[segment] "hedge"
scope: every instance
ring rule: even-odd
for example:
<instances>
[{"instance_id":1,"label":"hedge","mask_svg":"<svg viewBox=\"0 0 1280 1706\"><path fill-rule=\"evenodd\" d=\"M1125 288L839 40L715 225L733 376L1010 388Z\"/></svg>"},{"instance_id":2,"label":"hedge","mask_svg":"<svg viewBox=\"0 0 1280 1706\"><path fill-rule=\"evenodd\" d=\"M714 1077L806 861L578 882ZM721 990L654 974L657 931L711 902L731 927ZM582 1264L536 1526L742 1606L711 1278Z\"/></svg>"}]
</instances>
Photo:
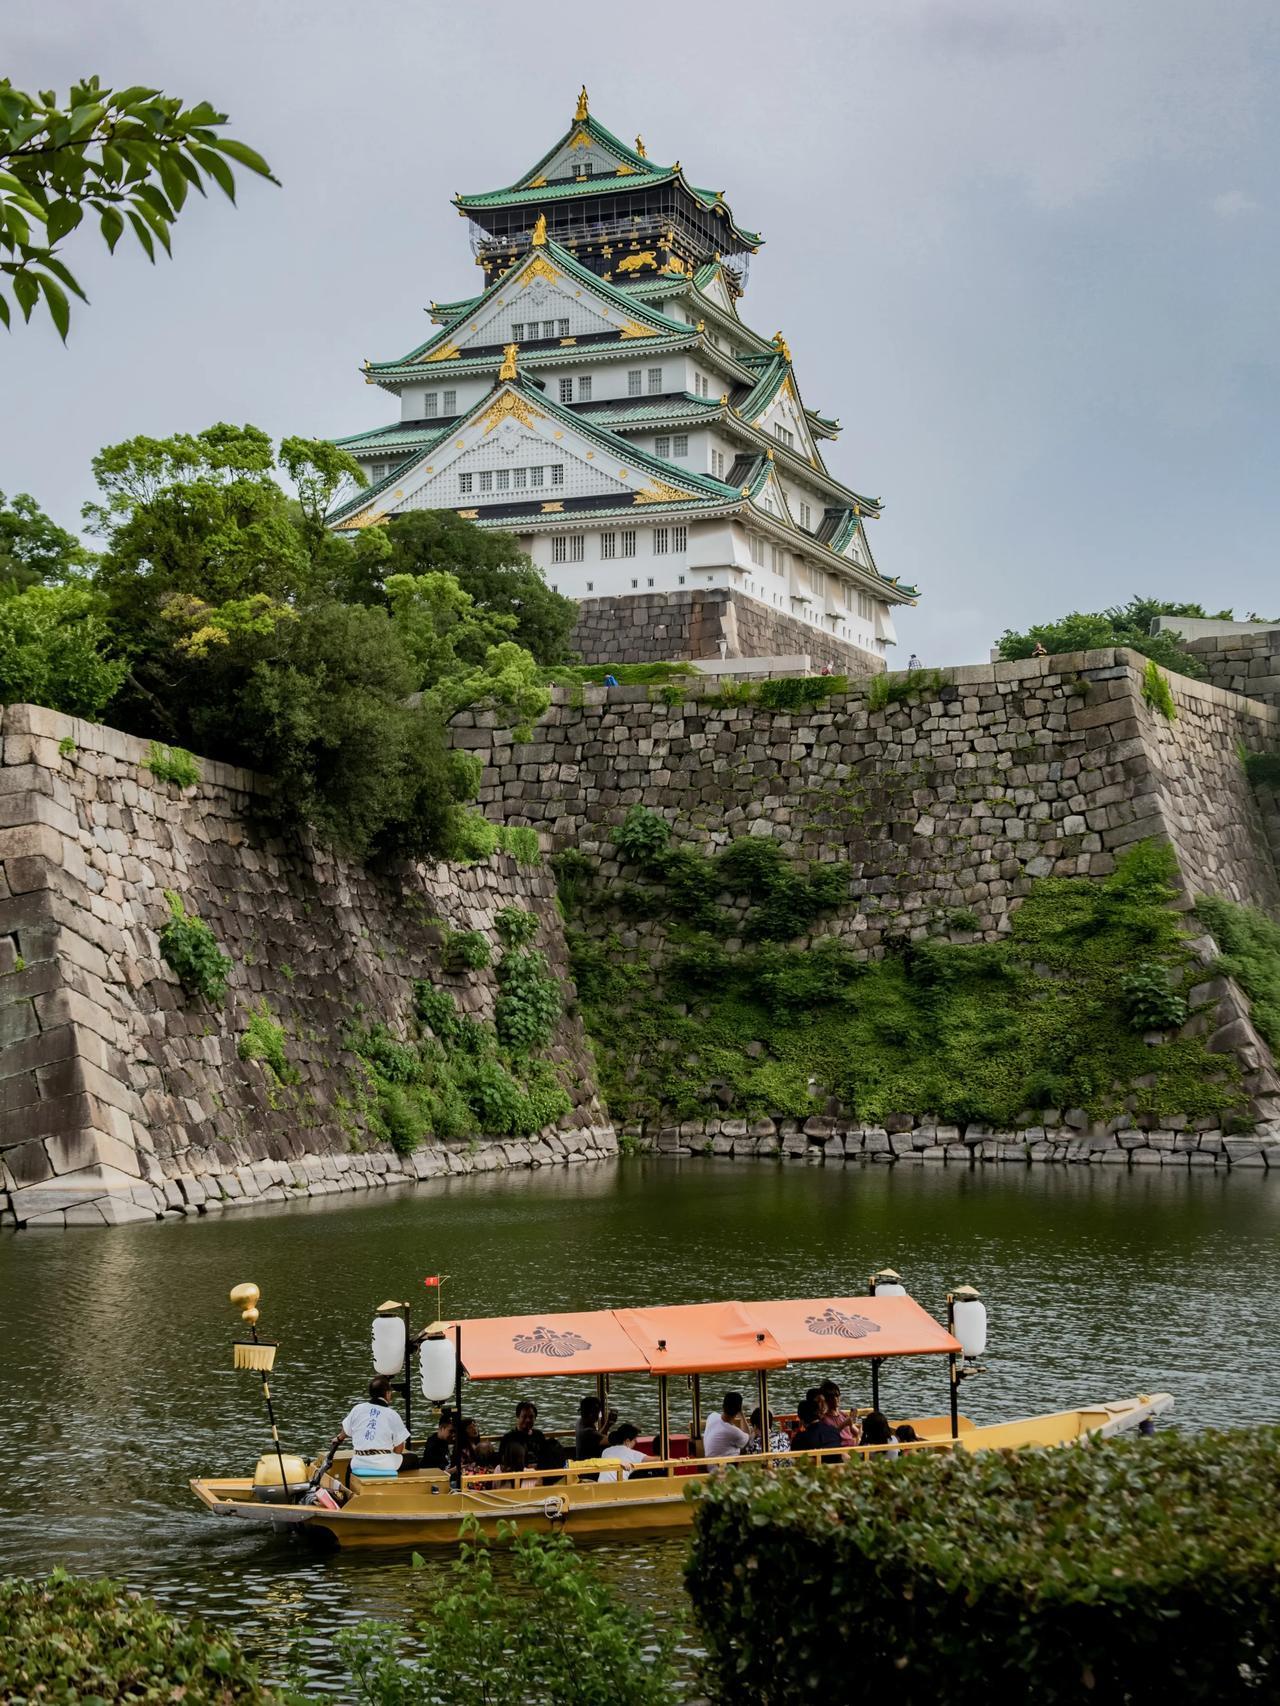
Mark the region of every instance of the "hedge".
<instances>
[{"instance_id":1,"label":"hedge","mask_svg":"<svg viewBox=\"0 0 1280 1706\"><path fill-rule=\"evenodd\" d=\"M78 1579L56 1570L50 1577L36 1581L18 1578L0 1580L0 1701L40 1702L44 1706L73 1702L181 1703L185 1706L265 1706L276 1698L266 1690L231 1634L197 1619L179 1624L150 1600L132 1595L115 1582Z\"/></svg>"},{"instance_id":2,"label":"hedge","mask_svg":"<svg viewBox=\"0 0 1280 1706\"><path fill-rule=\"evenodd\" d=\"M1054 1451L907 1456L838 1474L812 1467L744 1468L713 1478L700 1493L686 1581L708 1650L708 1688L715 1699L760 1702L871 1700L902 1706L989 1706L1001 1700L1115 1703L1274 1701L1280 1676L1276 1647L1280 1588L1280 1428L1101 1443Z\"/></svg>"}]
</instances>

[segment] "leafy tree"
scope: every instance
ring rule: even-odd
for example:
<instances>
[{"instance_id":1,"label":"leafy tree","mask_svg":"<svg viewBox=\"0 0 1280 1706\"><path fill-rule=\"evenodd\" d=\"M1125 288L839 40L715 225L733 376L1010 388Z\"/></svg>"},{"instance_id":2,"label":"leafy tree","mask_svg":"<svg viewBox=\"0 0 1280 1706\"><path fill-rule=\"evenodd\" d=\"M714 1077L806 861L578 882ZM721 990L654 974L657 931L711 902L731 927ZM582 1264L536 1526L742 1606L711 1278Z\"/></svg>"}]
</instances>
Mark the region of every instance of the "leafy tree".
<instances>
[{"instance_id":1,"label":"leafy tree","mask_svg":"<svg viewBox=\"0 0 1280 1706\"><path fill-rule=\"evenodd\" d=\"M495 614L515 617L511 637L546 667L566 660L577 607L575 602L551 590L528 556L516 550L509 536L490 533L447 511L415 511L392 519L385 530L390 543L389 574L408 573L416 575L443 570L453 575L478 605Z\"/></svg>"},{"instance_id":2,"label":"leafy tree","mask_svg":"<svg viewBox=\"0 0 1280 1706\"><path fill-rule=\"evenodd\" d=\"M18 493L11 501L0 491L0 597L7 590L20 590L34 584L60 581L89 565L93 558L75 536L55 524L28 493Z\"/></svg>"},{"instance_id":3,"label":"leafy tree","mask_svg":"<svg viewBox=\"0 0 1280 1706\"><path fill-rule=\"evenodd\" d=\"M193 187L203 195L210 179L234 202L236 185L232 162L275 183L267 163L248 145L220 133L228 118L204 101L187 109L180 99L140 85L113 92L93 76L71 87L65 105L50 90L31 95L0 79L0 324L11 325L11 310L5 286L27 321L42 297L64 342L71 321L68 292L87 301L83 290L60 257L59 244L81 225L87 213L96 214L102 237L112 252L128 225L153 263L157 244L170 253L170 230Z\"/></svg>"},{"instance_id":4,"label":"leafy tree","mask_svg":"<svg viewBox=\"0 0 1280 1706\"><path fill-rule=\"evenodd\" d=\"M1074 612L1056 620L1031 626L1024 633L1006 629L999 641L999 656L1010 660L1032 656L1038 643L1050 654L1123 646L1135 651L1184 676L1202 677L1206 670L1196 655L1184 649L1176 633L1165 630L1153 635L1148 631L1155 616L1205 618L1210 615L1199 603L1176 603L1134 596L1125 604L1094 613ZM1212 613L1215 619L1232 620L1231 610Z\"/></svg>"},{"instance_id":5,"label":"leafy tree","mask_svg":"<svg viewBox=\"0 0 1280 1706\"><path fill-rule=\"evenodd\" d=\"M99 719L126 676L127 662L114 655L98 595L87 585L46 586L35 584L0 600L0 704L29 702L92 719Z\"/></svg>"}]
</instances>

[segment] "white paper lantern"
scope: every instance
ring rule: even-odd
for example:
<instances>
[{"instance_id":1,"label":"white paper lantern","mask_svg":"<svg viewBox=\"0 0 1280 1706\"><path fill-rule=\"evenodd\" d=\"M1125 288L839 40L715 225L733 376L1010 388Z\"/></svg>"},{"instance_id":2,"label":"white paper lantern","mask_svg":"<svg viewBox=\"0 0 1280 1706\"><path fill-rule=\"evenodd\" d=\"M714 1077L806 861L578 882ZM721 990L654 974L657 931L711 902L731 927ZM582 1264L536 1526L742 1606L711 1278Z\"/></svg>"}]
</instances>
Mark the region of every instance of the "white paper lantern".
<instances>
[{"instance_id":1,"label":"white paper lantern","mask_svg":"<svg viewBox=\"0 0 1280 1706\"><path fill-rule=\"evenodd\" d=\"M406 1326L402 1315L375 1315L372 1325L372 1358L375 1371L378 1375L393 1377L401 1373L404 1367L406 1344Z\"/></svg>"},{"instance_id":2,"label":"white paper lantern","mask_svg":"<svg viewBox=\"0 0 1280 1706\"><path fill-rule=\"evenodd\" d=\"M456 1352L453 1338L443 1336L429 1337L422 1341L419 1353L422 1395L430 1402L444 1403L454 1394L457 1368Z\"/></svg>"},{"instance_id":3,"label":"white paper lantern","mask_svg":"<svg viewBox=\"0 0 1280 1706\"><path fill-rule=\"evenodd\" d=\"M906 1296L907 1292L896 1271L885 1268L872 1277L872 1296Z\"/></svg>"},{"instance_id":4,"label":"white paper lantern","mask_svg":"<svg viewBox=\"0 0 1280 1706\"><path fill-rule=\"evenodd\" d=\"M971 1360L981 1357L987 1346L987 1310L977 1291L969 1286L958 1289L953 1295L953 1335L960 1341L964 1356Z\"/></svg>"}]
</instances>

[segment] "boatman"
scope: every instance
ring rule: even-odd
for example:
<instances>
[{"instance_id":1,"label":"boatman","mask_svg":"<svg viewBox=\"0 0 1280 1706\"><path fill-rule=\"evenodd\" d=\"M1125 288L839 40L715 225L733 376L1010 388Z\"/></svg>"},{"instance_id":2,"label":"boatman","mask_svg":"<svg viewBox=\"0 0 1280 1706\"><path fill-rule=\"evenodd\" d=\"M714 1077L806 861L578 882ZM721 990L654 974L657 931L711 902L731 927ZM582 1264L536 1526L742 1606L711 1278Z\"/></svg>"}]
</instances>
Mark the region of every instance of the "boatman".
<instances>
[{"instance_id":1,"label":"boatman","mask_svg":"<svg viewBox=\"0 0 1280 1706\"><path fill-rule=\"evenodd\" d=\"M359 1475L386 1476L419 1467L419 1458L404 1451L410 1432L390 1402L391 1381L388 1376L379 1375L369 1382L369 1401L356 1404L344 1419L341 1434L353 1442L352 1470Z\"/></svg>"}]
</instances>

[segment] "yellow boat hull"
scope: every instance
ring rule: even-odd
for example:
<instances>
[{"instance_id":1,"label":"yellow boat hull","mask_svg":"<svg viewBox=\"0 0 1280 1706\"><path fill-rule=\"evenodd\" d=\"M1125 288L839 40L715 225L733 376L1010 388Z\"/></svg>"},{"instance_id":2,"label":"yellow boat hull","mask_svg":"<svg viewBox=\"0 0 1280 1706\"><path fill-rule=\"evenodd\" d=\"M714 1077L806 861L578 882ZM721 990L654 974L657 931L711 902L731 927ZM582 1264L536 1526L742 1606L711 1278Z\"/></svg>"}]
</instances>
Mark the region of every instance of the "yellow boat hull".
<instances>
[{"instance_id":1,"label":"yellow boat hull","mask_svg":"<svg viewBox=\"0 0 1280 1706\"><path fill-rule=\"evenodd\" d=\"M412 1470L393 1478L356 1481L347 1502L335 1511L311 1505L261 1503L255 1499L251 1478L197 1479L189 1483L197 1499L217 1515L282 1528L293 1528L344 1547L424 1547L457 1545L465 1519L474 1519L486 1535L496 1536L500 1524L512 1524L518 1533L566 1533L577 1539L635 1537L688 1530L694 1511L687 1494L713 1467L692 1459L670 1463L670 1473L612 1483L578 1479L572 1473L546 1478L536 1485L496 1487L471 1477L460 1492L450 1488L444 1475ZM912 1419L921 1443L909 1450L1010 1450L1067 1446L1088 1438L1109 1438L1134 1429L1174 1406L1170 1394L1157 1394L979 1427L963 1418L954 1444L945 1417ZM877 1450L846 1453L844 1463L831 1465L831 1473L853 1473Z\"/></svg>"}]
</instances>

